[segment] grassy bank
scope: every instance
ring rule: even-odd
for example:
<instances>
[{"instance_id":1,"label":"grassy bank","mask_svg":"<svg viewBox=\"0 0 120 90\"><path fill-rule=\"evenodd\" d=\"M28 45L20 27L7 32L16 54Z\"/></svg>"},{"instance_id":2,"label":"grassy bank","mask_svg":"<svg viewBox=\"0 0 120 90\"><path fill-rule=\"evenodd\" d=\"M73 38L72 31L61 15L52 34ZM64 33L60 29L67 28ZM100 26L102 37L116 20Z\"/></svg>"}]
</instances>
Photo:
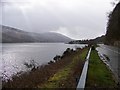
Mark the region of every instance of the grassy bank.
<instances>
[{"instance_id":1,"label":"grassy bank","mask_svg":"<svg viewBox=\"0 0 120 90\"><path fill-rule=\"evenodd\" d=\"M3 81L3 88L57 88L76 88L77 84L77 80L75 79L79 78L80 75L83 67L85 58L87 53L88 48L80 49L80 48L75 51L68 49L64 52L62 56L58 56L54 58L55 60L55 62L51 61L47 64L43 66L41 66L31 70L31 71L23 73L22 74L18 76L16 75L12 77L12 80L8 80L8 82Z\"/></svg>"},{"instance_id":2,"label":"grassy bank","mask_svg":"<svg viewBox=\"0 0 120 90\"><path fill-rule=\"evenodd\" d=\"M112 73L100 59L96 50L92 50L91 52L89 66L87 80L86 84L86 88L112 88L116 87L116 84L113 77Z\"/></svg>"},{"instance_id":3,"label":"grassy bank","mask_svg":"<svg viewBox=\"0 0 120 90\"><path fill-rule=\"evenodd\" d=\"M85 59L86 55L88 51L88 48L87 48L83 50L81 54L81 52L76 54L76 55L71 58L71 63L61 69L56 73L55 72L54 76L50 77L48 81L43 84L37 87L42 88L40 87L45 88L76 88L78 81L77 83L77 78L80 78L78 77L82 74L81 73L84 63L83 63Z\"/></svg>"}]
</instances>

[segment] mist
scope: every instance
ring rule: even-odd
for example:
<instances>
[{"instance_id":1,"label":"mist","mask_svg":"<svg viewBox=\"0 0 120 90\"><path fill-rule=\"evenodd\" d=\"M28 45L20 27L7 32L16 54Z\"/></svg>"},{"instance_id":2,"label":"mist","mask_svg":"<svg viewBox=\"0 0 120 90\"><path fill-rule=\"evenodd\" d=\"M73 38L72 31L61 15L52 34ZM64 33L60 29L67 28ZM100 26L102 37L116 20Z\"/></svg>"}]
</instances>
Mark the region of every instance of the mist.
<instances>
[{"instance_id":1,"label":"mist","mask_svg":"<svg viewBox=\"0 0 120 90\"><path fill-rule=\"evenodd\" d=\"M57 0L33 0L2 0L0 6L1 8L2 6L2 13L0 16L1 17L0 22L1 20L0 24L6 25L21 29L25 31L41 33L46 32L55 32L60 33L69 37L73 39L89 39L94 38L98 36L104 35L106 33L107 13L113 9L112 5L110 4L111 0L82 0L84 1L78 0L63 0L65 1Z\"/></svg>"}]
</instances>

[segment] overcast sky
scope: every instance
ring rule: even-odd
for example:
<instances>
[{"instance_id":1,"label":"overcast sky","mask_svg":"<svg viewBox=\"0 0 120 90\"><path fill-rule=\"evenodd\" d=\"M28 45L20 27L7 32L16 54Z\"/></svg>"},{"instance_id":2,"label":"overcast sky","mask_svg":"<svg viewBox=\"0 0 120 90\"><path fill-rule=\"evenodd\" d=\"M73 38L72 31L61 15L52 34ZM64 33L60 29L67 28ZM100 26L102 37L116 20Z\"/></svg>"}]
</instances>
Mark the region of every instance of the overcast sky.
<instances>
[{"instance_id":1,"label":"overcast sky","mask_svg":"<svg viewBox=\"0 0 120 90\"><path fill-rule=\"evenodd\" d=\"M0 4L0 9L2 6L2 22L0 22L0 24L6 25L22 29L23 30L33 32L40 32L38 33L47 32L57 32L65 35L70 37L74 39L87 39L94 38L98 36L100 36L106 33L107 16L107 12L111 11L113 8L111 4L109 3L114 0L2 0Z\"/></svg>"}]
</instances>

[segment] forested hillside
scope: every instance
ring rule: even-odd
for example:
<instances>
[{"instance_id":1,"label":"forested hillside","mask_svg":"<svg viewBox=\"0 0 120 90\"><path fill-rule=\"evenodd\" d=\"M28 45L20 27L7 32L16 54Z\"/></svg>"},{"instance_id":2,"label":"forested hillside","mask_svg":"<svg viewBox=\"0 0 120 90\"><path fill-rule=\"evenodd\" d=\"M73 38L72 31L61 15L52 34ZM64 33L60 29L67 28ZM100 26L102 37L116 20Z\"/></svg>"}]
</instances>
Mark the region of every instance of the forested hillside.
<instances>
[{"instance_id":1,"label":"forested hillside","mask_svg":"<svg viewBox=\"0 0 120 90\"><path fill-rule=\"evenodd\" d=\"M115 7L111 13L110 12L108 19L109 17L107 28L106 37L105 44L112 45L120 47L120 1Z\"/></svg>"},{"instance_id":2,"label":"forested hillside","mask_svg":"<svg viewBox=\"0 0 120 90\"><path fill-rule=\"evenodd\" d=\"M105 39L105 35L102 35L102 36L94 38L95 39L83 40L78 40L70 41L69 44L103 44Z\"/></svg>"}]
</instances>

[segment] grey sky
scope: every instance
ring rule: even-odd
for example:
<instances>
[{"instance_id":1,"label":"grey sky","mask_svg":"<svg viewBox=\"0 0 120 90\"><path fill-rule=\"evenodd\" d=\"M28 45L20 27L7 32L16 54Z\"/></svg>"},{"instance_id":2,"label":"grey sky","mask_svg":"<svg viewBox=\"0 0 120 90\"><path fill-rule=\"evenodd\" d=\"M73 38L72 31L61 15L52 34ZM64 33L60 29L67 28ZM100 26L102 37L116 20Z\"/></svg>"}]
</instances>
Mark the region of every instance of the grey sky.
<instances>
[{"instance_id":1,"label":"grey sky","mask_svg":"<svg viewBox=\"0 0 120 90\"><path fill-rule=\"evenodd\" d=\"M22 29L22 30L34 32L47 32L49 31L54 32L58 32L65 35L70 37L74 39L85 39L94 38L101 35L105 34L106 30L107 17L106 13L112 10L113 7L111 6L110 2L114 0L2 0L0 7L2 7L2 22L0 22L1 23L5 25L11 26Z\"/></svg>"}]
</instances>

